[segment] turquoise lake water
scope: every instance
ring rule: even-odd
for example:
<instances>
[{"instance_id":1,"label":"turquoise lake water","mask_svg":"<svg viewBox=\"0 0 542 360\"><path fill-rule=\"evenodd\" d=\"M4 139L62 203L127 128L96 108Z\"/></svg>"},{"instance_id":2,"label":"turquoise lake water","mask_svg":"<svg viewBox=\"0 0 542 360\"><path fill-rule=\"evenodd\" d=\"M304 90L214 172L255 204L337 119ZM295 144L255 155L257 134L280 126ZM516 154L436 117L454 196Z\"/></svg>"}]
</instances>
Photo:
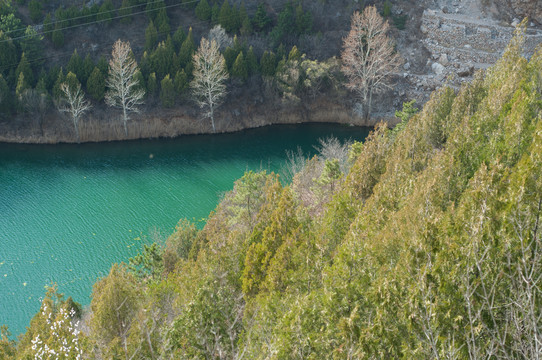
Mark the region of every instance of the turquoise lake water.
<instances>
[{"instance_id":1,"label":"turquoise lake water","mask_svg":"<svg viewBox=\"0 0 542 360\"><path fill-rule=\"evenodd\" d=\"M315 153L313 146L318 144L317 140L332 135L340 139L363 140L370 129L328 124L305 124L276 126L238 132L234 134L187 136L171 139L73 145L24 145L0 144L0 324L7 324L14 335L22 333L39 306L47 285L57 283L61 292L84 305L89 305L92 285L98 278L107 274L112 263L126 261L137 253L141 246L159 233L164 240L172 231L180 218L192 219L202 226L210 211L214 209L223 193L232 189L234 181L243 175L246 170L263 170L279 171L284 164L287 150L294 151L299 147L306 153Z\"/></svg>"}]
</instances>

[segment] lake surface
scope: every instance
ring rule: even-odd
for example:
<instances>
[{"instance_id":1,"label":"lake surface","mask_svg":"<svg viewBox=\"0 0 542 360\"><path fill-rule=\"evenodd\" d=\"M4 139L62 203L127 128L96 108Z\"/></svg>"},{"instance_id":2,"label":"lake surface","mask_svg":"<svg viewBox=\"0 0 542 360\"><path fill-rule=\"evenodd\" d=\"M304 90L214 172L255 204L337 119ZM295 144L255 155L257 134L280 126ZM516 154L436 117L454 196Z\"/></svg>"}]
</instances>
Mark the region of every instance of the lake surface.
<instances>
[{"instance_id":1,"label":"lake surface","mask_svg":"<svg viewBox=\"0 0 542 360\"><path fill-rule=\"evenodd\" d=\"M222 135L185 136L175 139L72 145L26 145L0 144L0 324L7 324L14 335L22 333L39 306L47 285L57 283L61 292L84 305L89 305L92 285L98 277L106 275L112 263L124 261L135 255L144 243L149 243L159 233L164 240L172 231L180 218L192 219L202 226L210 211L214 209L223 193L232 189L234 181L242 176L246 170L264 170L279 171L286 159L286 150L294 151L299 146L306 153L315 153L313 146L318 144L317 139L333 135L340 139L363 140L370 129L328 124L304 124L275 126Z\"/></svg>"}]
</instances>

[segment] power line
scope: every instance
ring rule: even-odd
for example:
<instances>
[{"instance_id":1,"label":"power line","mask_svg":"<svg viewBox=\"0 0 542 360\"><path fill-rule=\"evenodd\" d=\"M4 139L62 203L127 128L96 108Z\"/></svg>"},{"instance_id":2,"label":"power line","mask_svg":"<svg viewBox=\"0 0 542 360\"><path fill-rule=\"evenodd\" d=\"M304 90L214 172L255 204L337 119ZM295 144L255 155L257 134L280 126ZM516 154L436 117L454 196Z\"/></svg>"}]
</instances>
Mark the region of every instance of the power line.
<instances>
[{"instance_id":1,"label":"power line","mask_svg":"<svg viewBox=\"0 0 542 360\"><path fill-rule=\"evenodd\" d=\"M110 14L116 11L135 8L149 5L149 3L134 5L128 7L111 10L99 12L92 14L84 15L62 20L55 21L50 23L53 26L63 23L85 18L96 17L103 14ZM21 28L8 31L3 33L7 34L15 32L24 31L27 27L21 27ZM163 0L154 0L151 4L155 4L163 2ZM147 12L158 11L165 7L160 8L148 10ZM197 0L192 1L184 3L186 4L195 3ZM94 22L89 22L78 25L84 25L91 24ZM132 14L124 15L129 16L134 15ZM66 29L69 28L71 27L66 27ZM182 5L182 0L180 0L181 2ZM64 29L62 28L58 30ZM179 4L174 4L177 5Z\"/></svg>"},{"instance_id":2,"label":"power line","mask_svg":"<svg viewBox=\"0 0 542 360\"><path fill-rule=\"evenodd\" d=\"M175 4L166 6L159 9L146 10L139 12L126 15L117 16L113 18L86 23L60 29L55 30L65 30L82 26L90 25L135 15L144 14L148 12L158 11L162 9L174 7L181 5L198 2L201 0L193 0L189 2ZM31 60L27 63L32 64L39 63L45 60L58 59L70 57L74 52L65 52L63 53ZM6 65L0 67L0 73L8 69L17 67L19 62ZM203 20L194 22L189 25L189 28L208 22L208 20ZM106 43L99 44L100 47L111 46L117 41ZM277 10L282 10L291 0L286 0ZM24 36L18 38L3 40L0 41L0 43L13 40L29 37L30 36ZM141 40L145 38L145 35L137 37L133 37L132 40ZM159 35L175 33L171 29L170 32L158 32ZM230 15L229 19L230 19L237 15ZM43 32L39 34L41 35L47 32ZM158 0L154 3L161 1Z\"/></svg>"}]
</instances>

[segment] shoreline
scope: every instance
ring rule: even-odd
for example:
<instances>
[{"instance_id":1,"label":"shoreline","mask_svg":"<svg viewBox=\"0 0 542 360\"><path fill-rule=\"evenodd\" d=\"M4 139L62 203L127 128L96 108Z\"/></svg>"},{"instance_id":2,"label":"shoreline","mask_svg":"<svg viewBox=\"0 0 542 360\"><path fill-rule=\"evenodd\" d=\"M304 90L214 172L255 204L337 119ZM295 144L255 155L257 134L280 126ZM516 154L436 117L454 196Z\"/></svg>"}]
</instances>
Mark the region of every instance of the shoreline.
<instances>
[{"instance_id":1,"label":"shoreline","mask_svg":"<svg viewBox=\"0 0 542 360\"><path fill-rule=\"evenodd\" d=\"M294 104L285 104L281 102L261 104L237 103L224 104L218 111L218 115L215 119L217 131L213 133L209 119L199 120L198 109L188 106L180 106L172 109L153 112L152 107L134 115L128 123L128 137L124 132L122 122L110 120L117 115L118 110L107 108L98 108L88 117L80 121L80 143L92 143L149 139L173 138L185 135L202 135L231 133L265 126L310 123L330 123L357 126L374 127L379 121L386 121L391 127L398 122L391 114L376 114L367 121L358 116L352 111L352 107L321 97L309 102ZM38 124L28 114L8 123L0 122L0 143L23 144L50 144L77 143L71 122L56 111L50 111L44 118L42 135ZM9 126L12 122L19 126Z\"/></svg>"}]
</instances>

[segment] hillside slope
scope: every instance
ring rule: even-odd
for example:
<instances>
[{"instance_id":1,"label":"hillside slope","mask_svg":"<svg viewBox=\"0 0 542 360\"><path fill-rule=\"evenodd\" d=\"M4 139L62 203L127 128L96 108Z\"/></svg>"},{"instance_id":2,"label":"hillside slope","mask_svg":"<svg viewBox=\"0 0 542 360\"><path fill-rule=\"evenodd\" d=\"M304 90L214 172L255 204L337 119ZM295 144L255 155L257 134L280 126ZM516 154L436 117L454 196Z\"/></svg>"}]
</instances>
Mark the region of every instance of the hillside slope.
<instances>
[{"instance_id":1,"label":"hillside slope","mask_svg":"<svg viewBox=\"0 0 542 360\"><path fill-rule=\"evenodd\" d=\"M320 156L301 163L292 160L293 182L283 187L277 175L251 172L242 177L212 213L202 231L183 219L162 249L158 244L148 247L128 264L113 265L110 274L95 284L90 308L82 313L74 302L60 300L52 288L17 347L3 336L0 348L5 359L17 352L17 358L29 358L46 345L57 352L65 339L75 343L79 352L98 358L317 359L400 358L499 359L541 357L542 325L542 238L539 228L542 203L542 48L528 62L522 55L522 36L518 33L496 65L457 92L447 87L433 94L423 111L391 130L379 125L365 143L352 145L349 160L340 145L329 143L321 148ZM72 326L81 315L82 334Z\"/></svg>"}]
</instances>

